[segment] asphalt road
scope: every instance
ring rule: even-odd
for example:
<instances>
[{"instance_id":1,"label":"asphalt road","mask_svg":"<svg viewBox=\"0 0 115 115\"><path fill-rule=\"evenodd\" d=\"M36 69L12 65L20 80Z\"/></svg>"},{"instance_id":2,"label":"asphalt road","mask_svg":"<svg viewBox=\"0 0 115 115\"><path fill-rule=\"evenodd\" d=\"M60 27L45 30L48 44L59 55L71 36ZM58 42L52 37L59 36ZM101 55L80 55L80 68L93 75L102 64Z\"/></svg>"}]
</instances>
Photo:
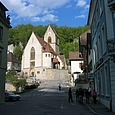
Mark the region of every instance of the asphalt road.
<instances>
[{"instance_id":1,"label":"asphalt road","mask_svg":"<svg viewBox=\"0 0 115 115\"><path fill-rule=\"evenodd\" d=\"M8 101L4 103L6 104L1 104L0 107L0 115L93 115L93 114L84 104L82 105L78 103L75 102L75 99L73 103L69 103L68 100L68 96L67 89L63 89L60 91L56 88L38 88L26 93L22 93L21 95L21 99L18 101ZM74 99L74 96L73 97Z\"/></svg>"}]
</instances>

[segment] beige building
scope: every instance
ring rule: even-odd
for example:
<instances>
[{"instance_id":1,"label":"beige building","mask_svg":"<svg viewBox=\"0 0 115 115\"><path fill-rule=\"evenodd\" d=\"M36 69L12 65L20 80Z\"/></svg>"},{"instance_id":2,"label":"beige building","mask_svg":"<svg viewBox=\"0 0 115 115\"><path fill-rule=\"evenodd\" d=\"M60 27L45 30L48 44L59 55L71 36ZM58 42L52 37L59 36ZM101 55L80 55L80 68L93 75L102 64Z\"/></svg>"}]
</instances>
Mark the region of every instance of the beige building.
<instances>
[{"instance_id":1,"label":"beige building","mask_svg":"<svg viewBox=\"0 0 115 115\"><path fill-rule=\"evenodd\" d=\"M38 36L33 32L32 33L24 50L22 58L22 64L21 69L24 77L34 76L35 77L38 79L47 79L49 72L47 72L47 69L60 69L58 70L65 69L66 67L66 63L64 55L60 55L59 52L59 38L57 34L50 25L49 25L44 35L44 37L43 39ZM50 71L50 75L52 74Z\"/></svg>"},{"instance_id":2,"label":"beige building","mask_svg":"<svg viewBox=\"0 0 115 115\"><path fill-rule=\"evenodd\" d=\"M8 38L8 30L11 26L10 25L10 20L8 15L6 18L6 11L8 11L8 10L0 1L0 103L4 103L5 86L5 79L7 67L7 52Z\"/></svg>"}]
</instances>

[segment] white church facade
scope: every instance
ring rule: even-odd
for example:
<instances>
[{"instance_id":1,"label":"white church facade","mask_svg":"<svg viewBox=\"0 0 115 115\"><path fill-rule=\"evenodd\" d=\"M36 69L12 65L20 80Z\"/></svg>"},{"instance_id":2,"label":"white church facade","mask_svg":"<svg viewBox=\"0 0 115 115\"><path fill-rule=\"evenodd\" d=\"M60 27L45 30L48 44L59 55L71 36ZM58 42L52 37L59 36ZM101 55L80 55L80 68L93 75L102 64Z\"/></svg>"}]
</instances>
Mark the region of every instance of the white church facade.
<instances>
[{"instance_id":1,"label":"white church facade","mask_svg":"<svg viewBox=\"0 0 115 115\"><path fill-rule=\"evenodd\" d=\"M44 37L43 39L38 36L33 32L32 33L24 50L22 57L22 63L21 68L22 74L25 78L26 77L32 76L37 78L38 79L44 79L50 74L51 77L52 75L51 69L56 70L61 70L66 68L66 61L64 55L60 55L59 52L60 52L59 47L59 38L57 34L50 25L49 25L44 35Z\"/></svg>"}]
</instances>

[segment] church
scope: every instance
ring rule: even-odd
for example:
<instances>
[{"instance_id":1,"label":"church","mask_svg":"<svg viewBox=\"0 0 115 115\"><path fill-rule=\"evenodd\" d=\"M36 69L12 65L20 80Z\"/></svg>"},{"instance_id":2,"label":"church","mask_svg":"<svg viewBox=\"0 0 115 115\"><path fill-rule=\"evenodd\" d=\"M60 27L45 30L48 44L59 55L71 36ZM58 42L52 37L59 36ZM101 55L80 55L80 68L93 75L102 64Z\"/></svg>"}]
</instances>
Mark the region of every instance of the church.
<instances>
[{"instance_id":1,"label":"church","mask_svg":"<svg viewBox=\"0 0 115 115\"><path fill-rule=\"evenodd\" d=\"M49 72L51 76L52 73L51 70L60 70L65 69L67 68L66 63L66 61L64 55L60 55L59 42L59 37L55 30L50 26L52 25L48 25L48 27L44 35L44 38L41 38L33 32L32 33L28 41L23 53L22 58L22 63L21 68L22 74L24 77L28 77L32 76L37 78L38 79L43 79L47 77Z\"/></svg>"}]
</instances>

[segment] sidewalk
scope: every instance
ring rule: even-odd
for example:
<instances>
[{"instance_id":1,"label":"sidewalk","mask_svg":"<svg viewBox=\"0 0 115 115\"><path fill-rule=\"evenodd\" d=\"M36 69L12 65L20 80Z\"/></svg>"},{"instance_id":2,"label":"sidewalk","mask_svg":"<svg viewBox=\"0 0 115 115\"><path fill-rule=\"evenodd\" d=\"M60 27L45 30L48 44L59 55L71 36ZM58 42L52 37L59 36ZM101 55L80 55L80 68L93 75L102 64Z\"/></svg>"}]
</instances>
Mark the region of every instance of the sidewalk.
<instances>
[{"instance_id":1,"label":"sidewalk","mask_svg":"<svg viewBox=\"0 0 115 115\"><path fill-rule=\"evenodd\" d=\"M98 103L94 104L93 101L92 99L90 104L86 104L84 101L84 103L91 111L93 113L96 115L115 115L115 113L112 112L106 107L98 101L96 102Z\"/></svg>"}]
</instances>

